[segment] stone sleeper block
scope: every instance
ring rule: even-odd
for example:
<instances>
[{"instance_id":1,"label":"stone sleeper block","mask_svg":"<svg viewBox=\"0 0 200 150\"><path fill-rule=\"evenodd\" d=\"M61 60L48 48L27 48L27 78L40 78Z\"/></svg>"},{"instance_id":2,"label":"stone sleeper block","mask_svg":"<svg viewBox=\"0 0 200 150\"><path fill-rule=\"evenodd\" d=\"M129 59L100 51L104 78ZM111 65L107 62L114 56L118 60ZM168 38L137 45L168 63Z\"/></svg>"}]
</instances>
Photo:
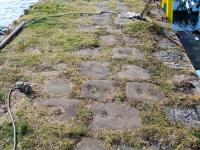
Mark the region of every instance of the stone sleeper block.
<instances>
[{"instance_id":1,"label":"stone sleeper block","mask_svg":"<svg viewBox=\"0 0 200 150\"><path fill-rule=\"evenodd\" d=\"M139 128L141 125L141 120L139 116L139 111L136 110L136 109L124 104L108 103L99 103L95 102L97 103L92 104L91 108L93 112L94 116L91 125L93 129L132 129Z\"/></svg>"},{"instance_id":2,"label":"stone sleeper block","mask_svg":"<svg viewBox=\"0 0 200 150\"><path fill-rule=\"evenodd\" d=\"M57 108L57 113L54 117L54 120L61 121L65 121L63 122L67 121L76 115L79 109L80 105L80 101L75 99L61 99L53 98L55 99L51 99L40 102L42 103L38 103L36 104L40 106L40 107Z\"/></svg>"},{"instance_id":3,"label":"stone sleeper block","mask_svg":"<svg viewBox=\"0 0 200 150\"><path fill-rule=\"evenodd\" d=\"M115 81L105 80L89 80L85 82L82 87L81 92L81 98L89 98L95 100L103 100L103 101L107 100L109 101L115 98L115 97L118 93L118 88L116 87L116 83Z\"/></svg>"},{"instance_id":4,"label":"stone sleeper block","mask_svg":"<svg viewBox=\"0 0 200 150\"><path fill-rule=\"evenodd\" d=\"M87 62L82 64L80 70L81 74L85 76L86 77L92 77L98 79L102 79L106 77L110 74L110 69L108 67L108 63L102 63L95 61L89 61Z\"/></svg>"},{"instance_id":5,"label":"stone sleeper block","mask_svg":"<svg viewBox=\"0 0 200 150\"><path fill-rule=\"evenodd\" d=\"M162 102L165 100L165 96L164 95L158 86L155 85L150 83L140 82L129 82L128 84L127 82L126 89L126 95L128 100L131 101L135 101L139 100L144 101L142 100L149 102L153 102L157 101Z\"/></svg>"},{"instance_id":6,"label":"stone sleeper block","mask_svg":"<svg viewBox=\"0 0 200 150\"><path fill-rule=\"evenodd\" d=\"M144 69L134 65L128 65L124 67L124 70L118 73L117 72L117 77L120 79L125 79L130 81L143 80L149 80L151 79L151 75L147 72L149 71L144 70Z\"/></svg>"}]
</instances>

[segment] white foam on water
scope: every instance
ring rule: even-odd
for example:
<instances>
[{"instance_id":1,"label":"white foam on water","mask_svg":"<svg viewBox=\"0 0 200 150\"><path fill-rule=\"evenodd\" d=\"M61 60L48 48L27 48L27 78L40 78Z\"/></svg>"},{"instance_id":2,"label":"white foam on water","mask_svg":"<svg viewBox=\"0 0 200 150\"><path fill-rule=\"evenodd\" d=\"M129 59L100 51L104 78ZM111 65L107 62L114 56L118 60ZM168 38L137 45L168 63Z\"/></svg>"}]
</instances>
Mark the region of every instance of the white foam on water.
<instances>
[{"instance_id":1,"label":"white foam on water","mask_svg":"<svg viewBox=\"0 0 200 150\"><path fill-rule=\"evenodd\" d=\"M11 25L13 21L17 19L22 15L23 15L25 9L28 9L29 7L39 1L37 0L0 0L0 26L1 26L5 27Z\"/></svg>"},{"instance_id":2,"label":"white foam on water","mask_svg":"<svg viewBox=\"0 0 200 150\"><path fill-rule=\"evenodd\" d=\"M197 73L198 78L200 78L200 70L196 70L196 75Z\"/></svg>"}]
</instances>

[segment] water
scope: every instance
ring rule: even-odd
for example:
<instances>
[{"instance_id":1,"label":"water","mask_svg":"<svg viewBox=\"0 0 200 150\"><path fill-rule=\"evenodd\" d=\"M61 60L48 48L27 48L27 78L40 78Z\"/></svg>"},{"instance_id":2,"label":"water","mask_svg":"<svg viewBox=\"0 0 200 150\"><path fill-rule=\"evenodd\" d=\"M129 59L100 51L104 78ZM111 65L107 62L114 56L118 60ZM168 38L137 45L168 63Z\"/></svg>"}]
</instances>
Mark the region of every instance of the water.
<instances>
[{"instance_id":1,"label":"water","mask_svg":"<svg viewBox=\"0 0 200 150\"><path fill-rule=\"evenodd\" d=\"M196 71L197 76L200 78L200 36L199 32L197 33L195 32L200 31L200 9L198 5L199 4L199 0L194 0L190 1L188 0L186 4L188 5L180 5L179 6L180 2L179 0L175 0L174 3L174 10L173 14L174 18L174 22L172 25L172 29L177 32L179 39L184 47L187 54L192 64Z\"/></svg>"},{"instance_id":2,"label":"water","mask_svg":"<svg viewBox=\"0 0 200 150\"><path fill-rule=\"evenodd\" d=\"M0 28L1 26L5 27L9 26L13 21L17 19L22 15L23 15L25 9L28 9L29 7L39 1L37 0L0 0Z\"/></svg>"}]
</instances>

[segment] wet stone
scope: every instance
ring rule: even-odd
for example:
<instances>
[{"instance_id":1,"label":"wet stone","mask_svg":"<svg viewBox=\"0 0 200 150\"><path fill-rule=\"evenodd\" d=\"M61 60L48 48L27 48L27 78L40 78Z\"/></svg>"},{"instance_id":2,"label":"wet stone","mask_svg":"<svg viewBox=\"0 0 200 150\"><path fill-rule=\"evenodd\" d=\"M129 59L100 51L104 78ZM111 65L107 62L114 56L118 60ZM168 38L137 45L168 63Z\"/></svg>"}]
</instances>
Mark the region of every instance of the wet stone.
<instances>
[{"instance_id":1,"label":"wet stone","mask_svg":"<svg viewBox=\"0 0 200 150\"><path fill-rule=\"evenodd\" d=\"M115 46L117 44L117 40L116 36L112 35L106 35L104 36L100 36L101 44L101 45L106 46Z\"/></svg>"},{"instance_id":2,"label":"wet stone","mask_svg":"<svg viewBox=\"0 0 200 150\"><path fill-rule=\"evenodd\" d=\"M54 113L53 116L54 120L61 121L67 121L76 115L78 111L80 106L80 102L79 100L71 99L50 99L48 100L42 101L42 102L37 104L41 107L51 108L54 109Z\"/></svg>"},{"instance_id":3,"label":"wet stone","mask_svg":"<svg viewBox=\"0 0 200 150\"><path fill-rule=\"evenodd\" d=\"M76 150L105 150L102 145L100 141L95 139L85 138L84 138L81 140L82 141L78 143L75 149Z\"/></svg>"},{"instance_id":4,"label":"wet stone","mask_svg":"<svg viewBox=\"0 0 200 150\"><path fill-rule=\"evenodd\" d=\"M118 60L123 60L127 59L127 58L136 60L140 60L144 59L144 54L137 49L135 48L134 48L118 47L113 49L113 54L112 58Z\"/></svg>"},{"instance_id":5,"label":"wet stone","mask_svg":"<svg viewBox=\"0 0 200 150\"><path fill-rule=\"evenodd\" d=\"M165 109L167 116L168 117L170 121L175 122L179 122L186 125L196 125L200 126L200 118L197 106L196 108L185 108L179 107L171 108L169 107Z\"/></svg>"},{"instance_id":6,"label":"wet stone","mask_svg":"<svg viewBox=\"0 0 200 150\"><path fill-rule=\"evenodd\" d=\"M143 80L149 80L151 79L151 75L147 72L149 71L144 70L144 69L134 65L129 65L124 67L124 71L119 72L117 75L118 78L121 79L125 79L130 81Z\"/></svg>"},{"instance_id":7,"label":"wet stone","mask_svg":"<svg viewBox=\"0 0 200 150\"><path fill-rule=\"evenodd\" d=\"M93 103L91 107L92 110L94 115L93 118L91 125L94 130L103 129L132 129L139 128L141 125L141 121L139 115L139 111L137 110L136 109L124 104L108 103Z\"/></svg>"},{"instance_id":8,"label":"wet stone","mask_svg":"<svg viewBox=\"0 0 200 150\"><path fill-rule=\"evenodd\" d=\"M73 85L65 80L59 79L51 79L45 82L43 87L42 90L43 94L45 94L52 97L70 97L72 90Z\"/></svg>"},{"instance_id":9,"label":"wet stone","mask_svg":"<svg viewBox=\"0 0 200 150\"><path fill-rule=\"evenodd\" d=\"M155 84L140 82L142 83L138 82L129 82L128 84L127 82L126 89L126 95L129 101L130 100L137 100L135 101L140 100L138 101L143 100L144 100L148 102L154 101L158 101L163 102L165 99L164 95L158 86L154 85Z\"/></svg>"},{"instance_id":10,"label":"wet stone","mask_svg":"<svg viewBox=\"0 0 200 150\"><path fill-rule=\"evenodd\" d=\"M194 94L192 93L199 94L200 92L200 82L198 78L194 76L190 76L182 74L180 75L174 75L171 80L174 85L176 88L175 90L178 92L182 92L186 94Z\"/></svg>"},{"instance_id":11,"label":"wet stone","mask_svg":"<svg viewBox=\"0 0 200 150\"><path fill-rule=\"evenodd\" d=\"M87 62L81 65L81 69L80 70L81 74L87 77L93 78L91 77L98 79L102 79L106 77L110 74L110 69L108 67L108 63L102 63L95 61L91 61Z\"/></svg>"},{"instance_id":12,"label":"wet stone","mask_svg":"<svg viewBox=\"0 0 200 150\"><path fill-rule=\"evenodd\" d=\"M176 50L169 50L167 51L160 51L153 53L154 56L168 66L173 69L183 69L185 68L189 70L194 70L191 68L193 68L189 60L189 59L185 53L180 52Z\"/></svg>"},{"instance_id":13,"label":"wet stone","mask_svg":"<svg viewBox=\"0 0 200 150\"><path fill-rule=\"evenodd\" d=\"M84 98L90 98L96 100L101 100L103 101L108 100L113 100L116 96L118 93L118 88L117 90L115 81L105 80L88 80L90 81L86 81L83 85L82 89L81 90L81 97Z\"/></svg>"},{"instance_id":14,"label":"wet stone","mask_svg":"<svg viewBox=\"0 0 200 150\"><path fill-rule=\"evenodd\" d=\"M81 56L90 57L96 57L100 55L100 50L98 49L83 49L85 50L80 50L73 53L77 56L83 57Z\"/></svg>"}]
</instances>

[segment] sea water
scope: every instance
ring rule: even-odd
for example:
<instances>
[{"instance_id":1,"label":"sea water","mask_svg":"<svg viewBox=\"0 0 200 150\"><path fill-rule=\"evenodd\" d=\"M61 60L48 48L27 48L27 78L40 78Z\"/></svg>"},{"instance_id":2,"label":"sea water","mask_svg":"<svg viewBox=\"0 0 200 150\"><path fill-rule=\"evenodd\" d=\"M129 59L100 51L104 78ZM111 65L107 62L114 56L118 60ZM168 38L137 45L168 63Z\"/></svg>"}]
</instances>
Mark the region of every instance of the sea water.
<instances>
[{"instance_id":1,"label":"sea water","mask_svg":"<svg viewBox=\"0 0 200 150\"><path fill-rule=\"evenodd\" d=\"M37 0L0 0L0 27L6 27L10 25L13 21L17 19L22 15L24 14L24 10L29 8L29 7L39 1Z\"/></svg>"}]
</instances>

